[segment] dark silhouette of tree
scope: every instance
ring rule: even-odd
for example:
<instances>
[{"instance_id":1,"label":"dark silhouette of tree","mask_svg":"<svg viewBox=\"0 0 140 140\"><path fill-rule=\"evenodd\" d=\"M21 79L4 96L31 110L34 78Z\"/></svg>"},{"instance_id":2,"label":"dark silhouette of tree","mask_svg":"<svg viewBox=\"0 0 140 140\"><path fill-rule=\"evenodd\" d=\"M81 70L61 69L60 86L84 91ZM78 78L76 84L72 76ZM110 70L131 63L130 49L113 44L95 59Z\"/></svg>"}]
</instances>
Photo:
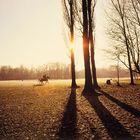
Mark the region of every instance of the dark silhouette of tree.
<instances>
[{"instance_id":1,"label":"dark silhouette of tree","mask_svg":"<svg viewBox=\"0 0 140 140\"><path fill-rule=\"evenodd\" d=\"M123 1L125 0L110 0L111 4L111 9L109 10L113 11L113 12L109 14L109 25L110 23L109 29L110 27L109 35L114 43L113 46L113 47L118 48L121 50L121 54L119 58L119 59L129 70L131 81L130 83L133 85L134 83L133 76L133 72L138 72L139 74L140 63L139 58L140 60L140 49L139 42L140 44L139 35L140 37L139 30L139 18L140 16L138 11L140 10L138 2L133 0ZM126 60L127 58L127 62Z\"/></svg>"},{"instance_id":2,"label":"dark silhouette of tree","mask_svg":"<svg viewBox=\"0 0 140 140\"><path fill-rule=\"evenodd\" d=\"M140 42L139 38L140 36L140 1L130 0L129 6L131 10L127 9L129 10L126 12L130 11L128 15L127 13L126 16L125 15L126 19L126 23L128 34L128 36L129 40L128 40L130 48L130 53L132 60L133 63L135 68L134 67L133 71L140 74L140 44L139 46Z\"/></svg>"},{"instance_id":3,"label":"dark silhouette of tree","mask_svg":"<svg viewBox=\"0 0 140 140\"><path fill-rule=\"evenodd\" d=\"M88 0L88 15L89 29L89 40L90 48L91 58L92 72L93 86L95 88L99 88L99 86L97 80L96 70L95 61L95 56L94 41L95 41L93 35L93 31L95 27L94 18L94 11L96 3L96 0Z\"/></svg>"},{"instance_id":4,"label":"dark silhouette of tree","mask_svg":"<svg viewBox=\"0 0 140 140\"><path fill-rule=\"evenodd\" d=\"M127 52L128 60L129 68L130 72L131 84L134 84L133 75L131 61L130 53L129 48L128 40L126 31L125 18L124 18L125 16L125 12L124 5L125 7L124 3L121 9L121 4L119 0L117 0L118 7L118 11L119 11L122 24L123 28L123 33L124 35L126 48Z\"/></svg>"},{"instance_id":5,"label":"dark silhouette of tree","mask_svg":"<svg viewBox=\"0 0 140 140\"><path fill-rule=\"evenodd\" d=\"M120 71L119 58L120 56L118 54L117 65L116 67L117 71L117 86L120 86Z\"/></svg>"},{"instance_id":6,"label":"dark silhouette of tree","mask_svg":"<svg viewBox=\"0 0 140 140\"><path fill-rule=\"evenodd\" d=\"M82 4L83 20L83 47L84 59L85 75L85 83L84 87L83 94L88 94L92 93L93 89L92 83L92 79L90 66L90 62L89 49L89 32L88 28L89 29L88 14L88 4L86 0L82 0Z\"/></svg>"},{"instance_id":7,"label":"dark silhouette of tree","mask_svg":"<svg viewBox=\"0 0 140 140\"><path fill-rule=\"evenodd\" d=\"M77 86L76 81L75 66L75 61L73 43L74 45L74 1L72 0L62 0L63 8L64 10L63 14L64 12L64 17L67 25L70 31L70 42L72 46L70 47L71 59L71 77L72 79L71 88L76 88Z\"/></svg>"},{"instance_id":8,"label":"dark silhouette of tree","mask_svg":"<svg viewBox=\"0 0 140 140\"><path fill-rule=\"evenodd\" d=\"M94 46L95 38L95 34L93 34L95 29L94 13L95 8L96 4L96 0L86 0L87 6L87 17L88 27L87 25L88 29L88 39L89 45L88 43L89 47L89 55L91 56L90 58L91 66L92 70L91 68L92 74L93 88L99 88L97 80L96 72L95 59L95 51ZM75 5L76 19L77 22L76 27L80 33L84 34L83 33L83 31L84 25L83 16L81 11L82 7L82 1L76 1Z\"/></svg>"}]
</instances>

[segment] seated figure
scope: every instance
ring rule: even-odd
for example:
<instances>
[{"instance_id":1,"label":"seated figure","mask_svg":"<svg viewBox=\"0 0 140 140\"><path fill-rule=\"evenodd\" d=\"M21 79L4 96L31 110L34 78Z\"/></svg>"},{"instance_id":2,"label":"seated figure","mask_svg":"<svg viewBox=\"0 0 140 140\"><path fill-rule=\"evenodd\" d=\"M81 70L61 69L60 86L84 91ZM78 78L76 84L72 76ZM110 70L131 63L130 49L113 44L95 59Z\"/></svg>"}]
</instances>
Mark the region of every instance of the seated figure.
<instances>
[{"instance_id":1,"label":"seated figure","mask_svg":"<svg viewBox=\"0 0 140 140\"><path fill-rule=\"evenodd\" d=\"M107 79L109 80L106 80L106 84L111 85L111 79Z\"/></svg>"},{"instance_id":2,"label":"seated figure","mask_svg":"<svg viewBox=\"0 0 140 140\"><path fill-rule=\"evenodd\" d=\"M49 81L47 80L51 77L47 76L46 75L45 73L40 80L39 78L39 83L40 81L43 85L44 80L45 82L45 83Z\"/></svg>"}]
</instances>

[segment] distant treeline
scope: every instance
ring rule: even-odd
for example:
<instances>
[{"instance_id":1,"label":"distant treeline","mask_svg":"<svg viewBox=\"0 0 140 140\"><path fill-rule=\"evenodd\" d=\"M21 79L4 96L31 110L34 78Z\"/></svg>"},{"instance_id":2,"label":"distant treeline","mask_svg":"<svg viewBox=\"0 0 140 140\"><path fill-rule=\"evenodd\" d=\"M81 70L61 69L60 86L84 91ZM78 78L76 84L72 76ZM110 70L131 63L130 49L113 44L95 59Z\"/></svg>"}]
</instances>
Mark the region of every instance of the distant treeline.
<instances>
[{"instance_id":1,"label":"distant treeline","mask_svg":"<svg viewBox=\"0 0 140 140\"><path fill-rule=\"evenodd\" d=\"M47 74L52 79L70 79L71 77L71 70L70 65L66 64L55 63L51 63L51 64L44 65L36 68L29 68L22 66L17 67L5 66L1 66L0 69L0 80L18 80L37 79L41 78L43 74ZM97 77L100 78L104 78L108 77L112 78L116 77L116 70L113 68L103 69L105 68L99 68L101 69L97 69ZM128 71L124 69L121 69L120 72L120 77L128 77L129 75ZM77 78L84 78L84 70L78 70L80 71L76 71L76 74Z\"/></svg>"}]
</instances>

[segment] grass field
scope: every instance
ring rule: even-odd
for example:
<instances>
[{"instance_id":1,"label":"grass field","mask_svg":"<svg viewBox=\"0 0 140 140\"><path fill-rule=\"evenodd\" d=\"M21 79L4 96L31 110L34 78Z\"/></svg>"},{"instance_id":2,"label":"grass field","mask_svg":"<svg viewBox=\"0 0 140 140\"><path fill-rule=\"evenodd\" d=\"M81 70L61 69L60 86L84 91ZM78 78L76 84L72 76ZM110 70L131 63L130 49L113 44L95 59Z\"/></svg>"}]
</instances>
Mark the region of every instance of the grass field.
<instances>
[{"instance_id":1,"label":"grass field","mask_svg":"<svg viewBox=\"0 0 140 140\"><path fill-rule=\"evenodd\" d=\"M0 139L9 140L17 139L22 140L26 139L37 140L48 139L46 140L55 139L98 139L140 139L140 89L139 80L135 86L129 85L129 81L126 79L121 79L122 87L118 87L114 84L110 85L105 84L106 79L99 79L99 81L101 88L99 92L99 96L89 96L91 97L80 96L83 88L84 80L80 79L82 80L77 80L78 85L80 85L80 88L71 91L70 86L70 80L50 80L49 83L42 85L39 84L37 80L13 81L1 81L0 84Z\"/></svg>"}]
</instances>

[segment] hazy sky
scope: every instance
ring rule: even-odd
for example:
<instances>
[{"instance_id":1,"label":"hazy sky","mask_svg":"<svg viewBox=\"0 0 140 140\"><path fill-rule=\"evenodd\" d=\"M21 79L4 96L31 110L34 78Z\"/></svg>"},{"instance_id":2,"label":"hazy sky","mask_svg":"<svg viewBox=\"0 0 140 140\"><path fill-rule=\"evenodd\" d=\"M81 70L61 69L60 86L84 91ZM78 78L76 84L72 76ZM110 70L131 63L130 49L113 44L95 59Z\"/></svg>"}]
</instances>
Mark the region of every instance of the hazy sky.
<instances>
[{"instance_id":1,"label":"hazy sky","mask_svg":"<svg viewBox=\"0 0 140 140\"><path fill-rule=\"evenodd\" d=\"M62 13L61 0L0 0L0 65L10 65L15 66L19 65L32 66L36 66L44 64L51 62L55 62L57 61L65 63L70 63L70 59L67 55L67 49L64 42L63 35L63 18ZM102 17L103 11L101 10L103 5L99 2L97 8L98 10L96 19L98 24L97 28L96 51L96 59L97 67L102 67L106 66L106 62L101 49L106 47L106 41L104 35L102 24L104 22L104 18ZM76 63L78 68L82 67L83 63L82 50L82 46L77 42L76 49L76 57L77 61Z\"/></svg>"}]
</instances>

